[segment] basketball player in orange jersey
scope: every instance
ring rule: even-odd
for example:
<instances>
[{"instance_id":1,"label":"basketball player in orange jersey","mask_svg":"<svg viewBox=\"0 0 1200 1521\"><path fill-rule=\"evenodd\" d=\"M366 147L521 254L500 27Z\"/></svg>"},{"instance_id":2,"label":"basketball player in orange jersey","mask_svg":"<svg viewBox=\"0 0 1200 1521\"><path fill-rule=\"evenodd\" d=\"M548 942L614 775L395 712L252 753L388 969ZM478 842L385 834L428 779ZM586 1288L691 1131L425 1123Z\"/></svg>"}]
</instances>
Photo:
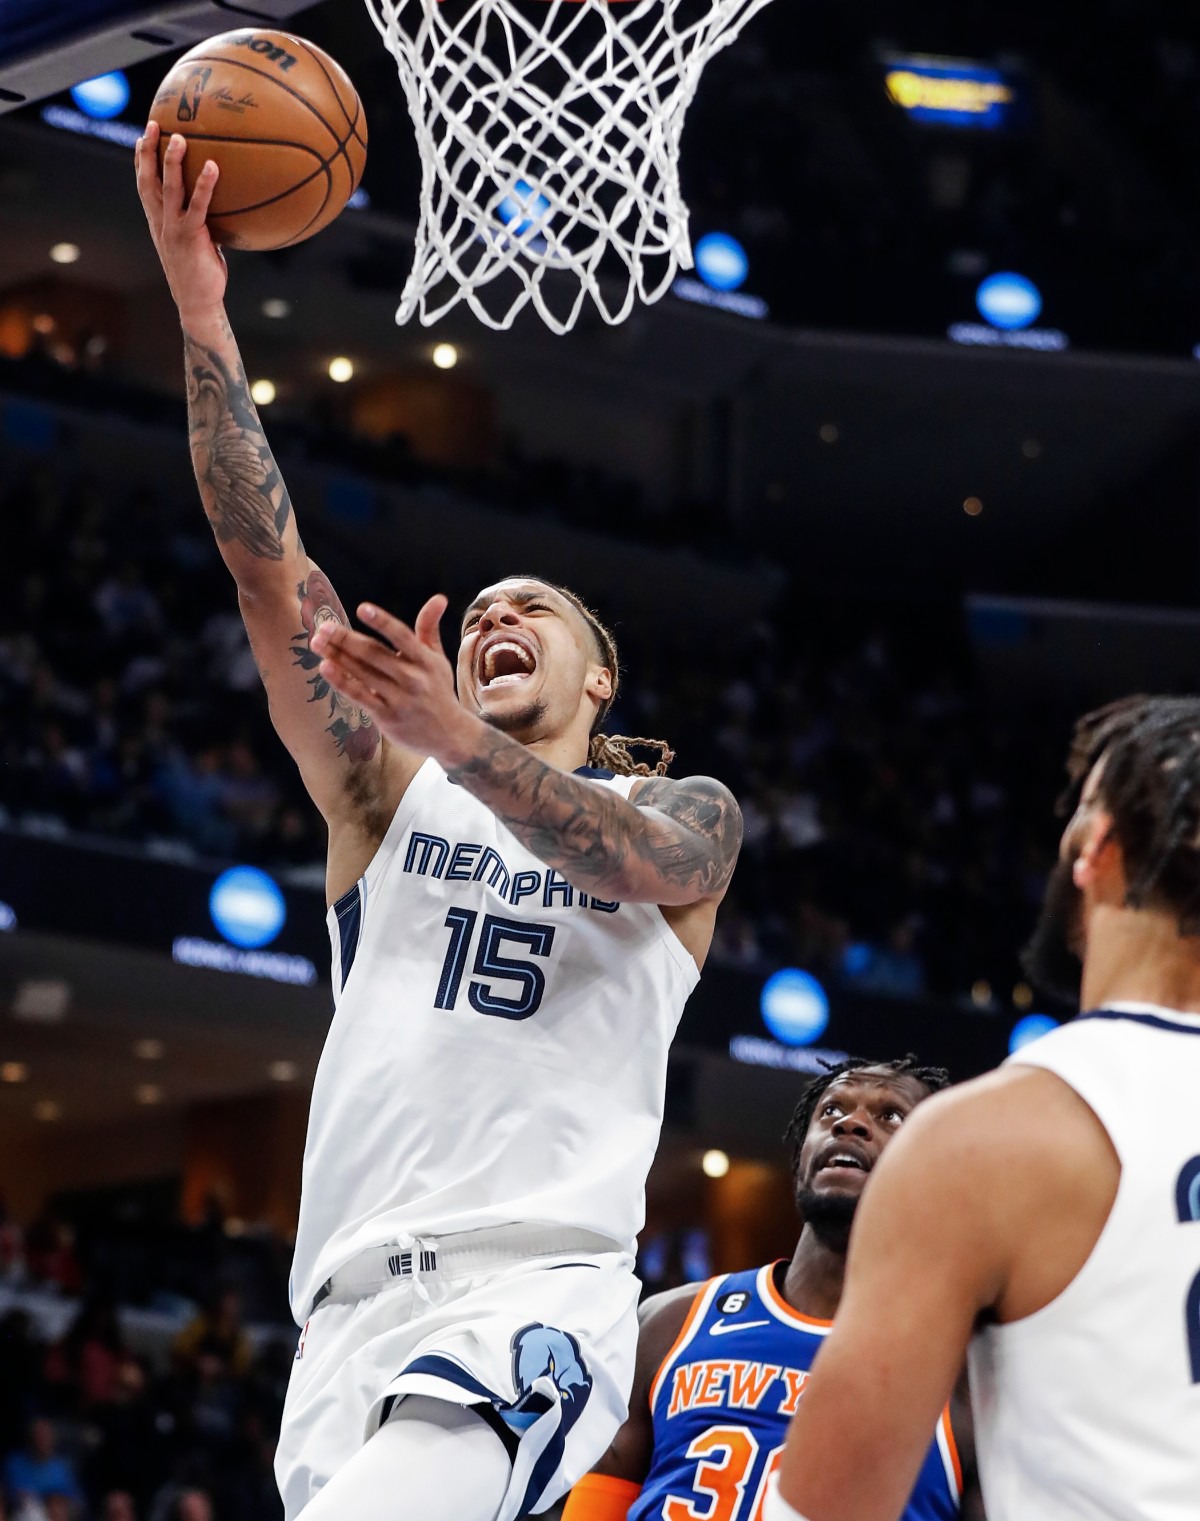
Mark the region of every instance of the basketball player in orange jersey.
<instances>
[{"instance_id":1,"label":"basketball player in orange jersey","mask_svg":"<svg viewBox=\"0 0 1200 1521\"><path fill-rule=\"evenodd\" d=\"M850 1228L867 1181L882 1152L918 1104L948 1083L945 1071L920 1067L909 1059L878 1063L849 1059L808 1082L787 1131L798 1211L804 1224L791 1259L654 1296L642 1306L638 1358L629 1418L604 1458L570 1493L563 1521L685 1521L703 1514L707 1521L760 1521L767 1481L777 1466L791 1415L801 1401L812 1364L826 1339L841 1301ZM974 1465L969 1405L961 1388L938 1421L904 1514L904 1521L983 1521Z\"/></svg>"},{"instance_id":2,"label":"basketball player in orange jersey","mask_svg":"<svg viewBox=\"0 0 1200 1521\"><path fill-rule=\"evenodd\" d=\"M884 1159L855 1224L843 1305L790 1433L767 1521L896 1521L923 1455L926 1432L968 1351L981 1486L991 1521L1191 1521L1200 1498L1200 700L1133 698L1092 714L1078 724L1069 760L1068 823L1027 967L1041 984L1070 967L1083 1015L1018 1052L1000 1071L924 1104Z\"/></svg>"},{"instance_id":3,"label":"basketball player in orange jersey","mask_svg":"<svg viewBox=\"0 0 1200 1521\"><path fill-rule=\"evenodd\" d=\"M740 813L728 789L706 777L674 782L633 764L624 745L597 732L617 690L618 662L611 636L574 595L527 575L485 589L462 617L456 674L441 648L442 596L429 599L411 628L372 604L358 610L371 635L353 631L332 587L301 546L290 501L257 416L223 302L227 269L204 224L217 170L207 165L186 208L181 179L184 139L171 140L160 180L155 129L148 128L136 154L139 191L183 325L193 459L203 504L233 578L276 726L329 827L328 892L336 1010L313 1089L290 1299L301 1332L275 1464L286 1516L315 1521L505 1521L547 1508L601 1456L624 1417L637 1342L634 1240L643 1220L644 1182L661 1126L668 1046L707 949L741 841Z\"/></svg>"}]
</instances>

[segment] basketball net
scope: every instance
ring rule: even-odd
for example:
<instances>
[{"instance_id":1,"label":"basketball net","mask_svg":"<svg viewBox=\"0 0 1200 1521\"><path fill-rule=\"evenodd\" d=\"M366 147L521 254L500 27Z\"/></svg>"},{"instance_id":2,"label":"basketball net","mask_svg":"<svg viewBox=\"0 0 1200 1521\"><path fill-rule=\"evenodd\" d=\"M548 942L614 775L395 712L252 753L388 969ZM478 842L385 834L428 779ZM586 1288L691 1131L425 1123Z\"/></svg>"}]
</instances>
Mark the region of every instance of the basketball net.
<instances>
[{"instance_id":1,"label":"basketball net","mask_svg":"<svg viewBox=\"0 0 1200 1521\"><path fill-rule=\"evenodd\" d=\"M687 212L679 184L679 148L684 119L705 65L770 0L365 0L373 20L397 64L424 165L414 263L396 318L431 325L462 300L489 327L506 330L529 303L556 334L571 330L589 298L605 322L616 325L628 316L636 299L652 304L667 291L679 270L693 267Z\"/></svg>"}]
</instances>

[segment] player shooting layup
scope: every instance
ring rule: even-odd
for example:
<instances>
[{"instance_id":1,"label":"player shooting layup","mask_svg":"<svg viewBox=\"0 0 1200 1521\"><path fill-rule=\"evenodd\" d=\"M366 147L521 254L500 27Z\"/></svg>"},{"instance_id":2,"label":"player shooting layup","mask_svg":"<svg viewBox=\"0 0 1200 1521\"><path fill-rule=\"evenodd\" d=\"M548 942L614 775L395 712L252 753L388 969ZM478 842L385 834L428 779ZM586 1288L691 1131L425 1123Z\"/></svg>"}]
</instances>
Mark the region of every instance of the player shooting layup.
<instances>
[{"instance_id":1,"label":"player shooting layup","mask_svg":"<svg viewBox=\"0 0 1200 1521\"><path fill-rule=\"evenodd\" d=\"M186 211L181 191L182 138L171 141L161 182L153 126L138 146L138 188L183 325L193 459L204 507L234 580L275 723L329 827L328 887L337 1007L314 1086L292 1286L292 1309L303 1326L275 1466L289 1519L503 1521L547 1507L602 1454L624 1417L637 1339L633 1249L661 1119L667 1048L707 950L740 843L740 813L718 782L637 777L623 747L595 733L614 697L619 668L611 637L572 595L527 576L500 582L478 596L463 620L456 679L438 637L445 598L431 598L410 628L369 604L358 614L381 639L352 631L333 590L301 546L287 493L256 415L223 304L227 270L204 225L217 172L207 165Z\"/></svg>"},{"instance_id":2,"label":"player shooting layup","mask_svg":"<svg viewBox=\"0 0 1200 1521\"><path fill-rule=\"evenodd\" d=\"M1084 1015L1021 1051L996 1073L923 1104L882 1160L855 1223L845 1298L792 1427L766 1521L896 1521L923 1456L929 1427L970 1345L970 1380L983 1496L992 1521L1195 1521L1200 1501L1200 700L1133 698L1081 721L1069 761L1068 823L1027 967L1042 985L1071 970Z\"/></svg>"}]
</instances>

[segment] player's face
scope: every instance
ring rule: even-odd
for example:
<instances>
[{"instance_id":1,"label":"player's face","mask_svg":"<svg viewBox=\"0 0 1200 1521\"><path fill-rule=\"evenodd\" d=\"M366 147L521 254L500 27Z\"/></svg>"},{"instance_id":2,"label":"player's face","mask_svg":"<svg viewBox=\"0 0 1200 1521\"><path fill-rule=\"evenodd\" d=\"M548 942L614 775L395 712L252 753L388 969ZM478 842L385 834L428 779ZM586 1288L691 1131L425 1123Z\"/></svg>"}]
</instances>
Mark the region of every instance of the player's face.
<instances>
[{"instance_id":1,"label":"player's face","mask_svg":"<svg viewBox=\"0 0 1200 1521\"><path fill-rule=\"evenodd\" d=\"M1033 934L1022 955L1022 966L1036 987L1075 1006L1080 1000L1086 933L1083 894L1075 882L1075 866L1095 819L1099 805L1099 764L1088 778L1077 810L1063 834L1058 859L1049 876L1039 919Z\"/></svg>"},{"instance_id":2,"label":"player's face","mask_svg":"<svg viewBox=\"0 0 1200 1521\"><path fill-rule=\"evenodd\" d=\"M457 669L460 702L496 727L521 739L559 733L584 711L589 723L595 708L589 698L609 695L610 674L599 665L591 632L575 607L550 587L535 581L514 580L500 583L481 592L464 615Z\"/></svg>"},{"instance_id":3,"label":"player's face","mask_svg":"<svg viewBox=\"0 0 1200 1521\"><path fill-rule=\"evenodd\" d=\"M915 1078L881 1068L856 1071L836 1079L820 1096L801 1151L796 1179L798 1201L807 1216L821 1201L844 1201L851 1206L855 1204L882 1151L917 1104L929 1094L924 1084Z\"/></svg>"}]
</instances>

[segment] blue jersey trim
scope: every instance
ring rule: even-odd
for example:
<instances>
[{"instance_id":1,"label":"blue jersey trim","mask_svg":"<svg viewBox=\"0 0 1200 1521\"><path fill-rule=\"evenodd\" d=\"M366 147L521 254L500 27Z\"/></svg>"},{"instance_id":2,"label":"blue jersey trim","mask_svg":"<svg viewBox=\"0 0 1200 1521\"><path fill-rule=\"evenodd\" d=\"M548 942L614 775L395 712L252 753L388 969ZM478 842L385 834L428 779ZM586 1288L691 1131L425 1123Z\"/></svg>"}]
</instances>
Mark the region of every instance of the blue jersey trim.
<instances>
[{"instance_id":1,"label":"blue jersey trim","mask_svg":"<svg viewBox=\"0 0 1200 1521\"><path fill-rule=\"evenodd\" d=\"M1178 1022L1156 1015L1108 1010L1101 1010L1079 1015L1077 1022L1097 1020L1130 1022L1174 1033L1200 1035L1200 1023Z\"/></svg>"},{"instance_id":2,"label":"blue jersey trim","mask_svg":"<svg viewBox=\"0 0 1200 1521\"><path fill-rule=\"evenodd\" d=\"M341 990L345 988L361 937L367 893L366 879L361 878L333 904L333 910L339 927Z\"/></svg>"},{"instance_id":3,"label":"blue jersey trim","mask_svg":"<svg viewBox=\"0 0 1200 1521\"><path fill-rule=\"evenodd\" d=\"M574 770L573 775L600 780L610 780L615 778L616 773L608 769L593 767L585 765Z\"/></svg>"}]
</instances>

